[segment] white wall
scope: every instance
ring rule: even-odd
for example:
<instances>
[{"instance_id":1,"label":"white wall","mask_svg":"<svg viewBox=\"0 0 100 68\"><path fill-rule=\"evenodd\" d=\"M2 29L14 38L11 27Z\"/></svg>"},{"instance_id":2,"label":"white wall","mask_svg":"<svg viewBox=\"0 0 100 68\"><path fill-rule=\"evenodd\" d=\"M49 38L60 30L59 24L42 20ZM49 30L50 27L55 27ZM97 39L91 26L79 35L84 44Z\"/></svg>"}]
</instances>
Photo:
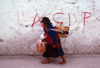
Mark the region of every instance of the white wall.
<instances>
[{"instance_id":1,"label":"white wall","mask_svg":"<svg viewBox=\"0 0 100 68\"><path fill-rule=\"evenodd\" d=\"M62 47L63 47L65 54L84 54L90 53L94 54L95 53L99 53L100 55L100 30L100 22L99 24L100 18L100 8L99 10L100 4L100 0L0 0L0 54L3 55L8 55L27 54L32 55L37 54L41 54L36 51L36 43L39 39L40 35L43 34L43 30L41 26L40 27L40 22L38 21L31 27L34 21L34 19L37 20L41 17L46 16L50 18L54 26L59 24L54 21L62 22L63 21L65 26L69 26L70 28L69 34L67 38L61 38ZM37 13L39 15L36 15ZM36 17L36 19L35 19L35 15Z\"/></svg>"}]
</instances>

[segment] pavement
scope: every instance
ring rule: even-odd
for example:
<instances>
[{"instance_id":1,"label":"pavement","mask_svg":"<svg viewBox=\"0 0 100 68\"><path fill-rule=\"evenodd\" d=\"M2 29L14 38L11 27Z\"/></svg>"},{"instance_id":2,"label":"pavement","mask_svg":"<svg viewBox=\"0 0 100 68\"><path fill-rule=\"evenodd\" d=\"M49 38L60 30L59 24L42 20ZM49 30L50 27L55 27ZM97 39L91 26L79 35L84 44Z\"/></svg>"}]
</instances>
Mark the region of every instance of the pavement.
<instances>
[{"instance_id":1,"label":"pavement","mask_svg":"<svg viewBox=\"0 0 100 68\"><path fill-rule=\"evenodd\" d=\"M0 68L100 68L100 54L96 54L92 55L65 55L65 57L67 61L68 62L62 65L58 63L62 61L61 58L62 57L54 58L50 58L50 63L48 64L43 64L40 62L45 60L45 58L40 55L32 56L0 56Z\"/></svg>"}]
</instances>

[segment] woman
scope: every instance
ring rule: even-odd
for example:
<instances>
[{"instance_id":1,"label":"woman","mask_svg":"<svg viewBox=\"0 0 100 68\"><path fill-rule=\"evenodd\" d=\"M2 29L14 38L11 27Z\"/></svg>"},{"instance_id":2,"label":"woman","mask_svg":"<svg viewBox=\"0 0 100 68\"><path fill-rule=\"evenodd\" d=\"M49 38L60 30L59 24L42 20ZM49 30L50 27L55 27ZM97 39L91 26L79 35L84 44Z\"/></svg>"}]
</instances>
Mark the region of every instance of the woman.
<instances>
[{"instance_id":1,"label":"woman","mask_svg":"<svg viewBox=\"0 0 100 68\"><path fill-rule=\"evenodd\" d=\"M64 58L64 54L63 50L61 46L60 39L56 33L55 32L55 31L49 29L54 29L54 27L53 27L51 22L50 21L48 17L43 17L42 21L41 21L43 24L46 37L46 38L42 40L47 42L47 47L46 52L43 53L43 57L46 57L46 60L41 63L49 63L49 58L51 57L56 58L60 56L61 56L62 60L63 61L59 63L62 64L66 63L66 59Z\"/></svg>"}]
</instances>

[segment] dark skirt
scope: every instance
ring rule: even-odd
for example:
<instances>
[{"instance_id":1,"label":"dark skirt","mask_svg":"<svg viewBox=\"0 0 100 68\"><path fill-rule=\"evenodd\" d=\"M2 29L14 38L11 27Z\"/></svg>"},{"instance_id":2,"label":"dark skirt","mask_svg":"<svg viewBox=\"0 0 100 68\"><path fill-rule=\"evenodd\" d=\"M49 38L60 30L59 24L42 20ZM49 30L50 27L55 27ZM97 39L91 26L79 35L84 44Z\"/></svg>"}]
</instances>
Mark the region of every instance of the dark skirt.
<instances>
[{"instance_id":1,"label":"dark skirt","mask_svg":"<svg viewBox=\"0 0 100 68\"><path fill-rule=\"evenodd\" d=\"M64 55L63 49L61 48L53 48L51 45L47 44L47 47L46 52L43 53L43 57L49 58L50 57L56 58L60 56Z\"/></svg>"}]
</instances>

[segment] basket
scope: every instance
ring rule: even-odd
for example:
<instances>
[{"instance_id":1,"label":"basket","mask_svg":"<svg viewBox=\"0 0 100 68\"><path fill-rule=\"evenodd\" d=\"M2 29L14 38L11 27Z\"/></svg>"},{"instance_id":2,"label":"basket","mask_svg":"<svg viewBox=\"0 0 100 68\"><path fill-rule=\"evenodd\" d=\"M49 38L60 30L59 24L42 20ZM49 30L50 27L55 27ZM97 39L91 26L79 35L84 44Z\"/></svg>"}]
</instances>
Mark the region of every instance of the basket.
<instances>
[{"instance_id":1,"label":"basket","mask_svg":"<svg viewBox=\"0 0 100 68\"><path fill-rule=\"evenodd\" d=\"M63 21L62 23L61 21L60 26L54 26L55 29L60 30L68 31L69 33L69 27L65 26L64 25ZM57 32L58 36L61 37L67 37L67 35L63 33ZM63 24L63 27L62 25Z\"/></svg>"},{"instance_id":2,"label":"basket","mask_svg":"<svg viewBox=\"0 0 100 68\"><path fill-rule=\"evenodd\" d=\"M37 51L41 53L42 52L46 52L46 50L47 44L44 42L40 41L36 44L37 50Z\"/></svg>"}]
</instances>

